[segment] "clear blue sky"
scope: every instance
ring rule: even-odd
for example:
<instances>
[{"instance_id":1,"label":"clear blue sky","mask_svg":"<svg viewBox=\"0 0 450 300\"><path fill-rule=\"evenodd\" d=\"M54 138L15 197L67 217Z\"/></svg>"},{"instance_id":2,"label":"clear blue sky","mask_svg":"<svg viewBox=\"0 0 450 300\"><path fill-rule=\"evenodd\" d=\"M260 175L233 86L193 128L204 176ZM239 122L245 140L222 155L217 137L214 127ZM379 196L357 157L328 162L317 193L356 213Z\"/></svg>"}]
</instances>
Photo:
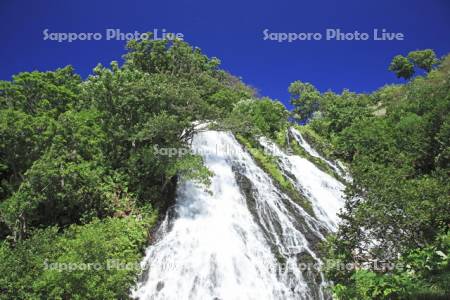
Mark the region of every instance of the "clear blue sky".
<instances>
[{"instance_id":1,"label":"clear blue sky","mask_svg":"<svg viewBox=\"0 0 450 300\"><path fill-rule=\"evenodd\" d=\"M144 1L44 0L40 1L0 0L0 30L2 41L0 49L0 79L9 80L13 74L21 71L42 70L51 70L71 64L84 78L98 62L108 65L113 60L119 60L124 52L124 41L81 41L61 43L43 40L43 30L48 28L50 32L99 32L104 34L106 28L119 28L122 32L145 31L156 29L183 33L186 41L201 48L207 55L220 57L223 68L240 77L247 83L257 88L261 94L287 102L288 98L287 88L290 82L298 79L312 83L323 91L329 89L339 92L344 88L359 92L371 91L387 83L397 82L395 76L386 69L394 54L404 54L415 49L432 48L440 56L450 52L450 0L429 0L327 1L323 0L307 1L247 1L243 0L209 1ZM374 28L403 33L405 37L404 41L328 41L298 41L290 43L263 40L263 32L266 28L273 32L323 32L328 28L339 28L346 33L355 31L372 33Z\"/></svg>"}]
</instances>

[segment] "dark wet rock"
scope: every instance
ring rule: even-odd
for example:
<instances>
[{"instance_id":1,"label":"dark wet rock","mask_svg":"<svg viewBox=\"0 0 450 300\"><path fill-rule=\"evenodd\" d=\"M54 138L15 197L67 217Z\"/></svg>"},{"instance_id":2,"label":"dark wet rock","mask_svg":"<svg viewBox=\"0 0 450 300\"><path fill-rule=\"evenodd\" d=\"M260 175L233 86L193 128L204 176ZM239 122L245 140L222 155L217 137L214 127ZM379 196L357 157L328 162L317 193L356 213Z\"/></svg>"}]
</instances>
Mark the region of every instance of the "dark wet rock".
<instances>
[{"instance_id":1,"label":"dark wet rock","mask_svg":"<svg viewBox=\"0 0 450 300\"><path fill-rule=\"evenodd\" d=\"M158 282L156 288L157 292L159 292L162 288L163 290L164 284L164 282L160 282L162 281Z\"/></svg>"}]
</instances>

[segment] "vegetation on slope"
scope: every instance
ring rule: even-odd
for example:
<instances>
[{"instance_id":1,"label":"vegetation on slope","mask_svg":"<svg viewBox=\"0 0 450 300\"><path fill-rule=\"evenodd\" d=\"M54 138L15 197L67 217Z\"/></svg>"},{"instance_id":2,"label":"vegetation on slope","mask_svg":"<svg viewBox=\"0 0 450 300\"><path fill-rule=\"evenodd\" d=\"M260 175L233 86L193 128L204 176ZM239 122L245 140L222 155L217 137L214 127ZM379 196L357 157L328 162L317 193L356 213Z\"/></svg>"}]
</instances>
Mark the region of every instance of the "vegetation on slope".
<instances>
[{"instance_id":1,"label":"vegetation on slope","mask_svg":"<svg viewBox=\"0 0 450 300\"><path fill-rule=\"evenodd\" d=\"M282 144L289 115L283 105L267 98L257 99L254 90L219 68L219 60L205 56L200 50L180 41L148 41L128 43L123 66L113 61L109 67L97 66L85 81L70 66L51 72L27 72L14 75L12 81L0 81L0 299L74 298L85 299L127 298L130 287L135 283L139 270L123 268L105 269L104 265L113 259L121 265L138 262L158 214L172 204L177 183L188 178L206 184L211 173L204 167L201 157L193 154L169 155L167 149L186 149L195 131L194 121L214 120L219 128L232 130L260 164L288 194L295 198L295 190L283 176L274 161L255 146L258 135L264 135ZM334 281L334 294L341 299L384 299L416 297L435 297L449 294L449 263L450 185L448 180L450 155L450 57L445 58L438 64L434 54L428 50L411 52L407 58L395 58L390 68L400 77L412 78L415 65L429 73L402 85L386 86L371 94L319 92L310 84L295 81L289 88L295 108L292 116L309 125L301 128L303 134L325 157L341 159L349 165L354 180L347 190L347 200L339 231L328 242L328 278ZM48 266L66 266L71 263L79 267L91 263L100 265L100 269L59 270ZM374 268L366 265L375 262L402 264L404 268ZM354 263L355 268L341 269L342 264Z\"/></svg>"},{"instance_id":2,"label":"vegetation on slope","mask_svg":"<svg viewBox=\"0 0 450 300\"><path fill-rule=\"evenodd\" d=\"M432 68L436 62L428 50L422 53L418 51L409 56L417 62L423 58L421 65L428 73L424 76L417 76L405 84L388 86L370 94L357 94L345 90L341 95L332 92L320 93L310 83L294 82L290 88L296 118L307 122L314 132L332 144L333 155L349 164L354 181L347 191L346 207L341 216L343 220L336 235L330 239L328 277L335 282L334 292L339 299L398 299L445 296L450 294L449 276L450 272L449 259L450 189L449 177L450 167L450 56L445 57L436 68ZM384 266L389 263L406 266L391 269L374 267L375 261ZM346 264L353 264L354 268L340 268Z\"/></svg>"},{"instance_id":3,"label":"vegetation on slope","mask_svg":"<svg viewBox=\"0 0 450 300\"><path fill-rule=\"evenodd\" d=\"M219 60L204 56L200 50L180 41L130 41L123 66L113 61L109 68L98 65L86 80L82 80L70 66L51 72L27 72L14 75L12 81L0 81L0 299L111 299L126 298L139 270L78 270L74 272L46 270L46 263L101 264L110 259L117 259L122 264L139 261L147 241L149 229L154 223L155 215L173 204L175 187L179 180L193 179L206 184L211 173L203 166L201 157L193 154L171 155L161 149L186 149L195 131L192 121L226 118L238 101L254 97L254 91L229 74L219 69Z\"/></svg>"},{"instance_id":4,"label":"vegetation on slope","mask_svg":"<svg viewBox=\"0 0 450 300\"><path fill-rule=\"evenodd\" d=\"M311 162L317 167L321 170L332 176L338 180L344 181L330 165L320 158L314 156L310 154L296 141L294 137L290 137L289 146L285 141L285 148L294 154L305 158ZM327 143L322 139L317 137L309 127L308 125L300 126L296 124L293 124L293 127L297 129L302 135L302 136L309 144L314 145L315 150L319 152L325 159L330 159L331 144Z\"/></svg>"},{"instance_id":5,"label":"vegetation on slope","mask_svg":"<svg viewBox=\"0 0 450 300\"><path fill-rule=\"evenodd\" d=\"M35 229L28 239L20 241L12 248L5 243L0 246L0 284L2 291L0 299L126 299L139 271L142 250L147 243L147 232L154 223L156 215L152 216L129 216L122 218L115 218L95 219L88 223L81 225L71 225L62 232L58 228L53 226L42 229Z\"/></svg>"},{"instance_id":6,"label":"vegetation on slope","mask_svg":"<svg viewBox=\"0 0 450 300\"><path fill-rule=\"evenodd\" d=\"M236 135L238 140L249 152L255 160L260 167L269 175L280 188L283 192L287 194L290 198L301 206L306 212L312 216L316 216L310 202L306 197L302 195L282 172L277 162L276 163L276 158L267 153L262 150L257 142L251 139L245 137L241 135Z\"/></svg>"}]
</instances>

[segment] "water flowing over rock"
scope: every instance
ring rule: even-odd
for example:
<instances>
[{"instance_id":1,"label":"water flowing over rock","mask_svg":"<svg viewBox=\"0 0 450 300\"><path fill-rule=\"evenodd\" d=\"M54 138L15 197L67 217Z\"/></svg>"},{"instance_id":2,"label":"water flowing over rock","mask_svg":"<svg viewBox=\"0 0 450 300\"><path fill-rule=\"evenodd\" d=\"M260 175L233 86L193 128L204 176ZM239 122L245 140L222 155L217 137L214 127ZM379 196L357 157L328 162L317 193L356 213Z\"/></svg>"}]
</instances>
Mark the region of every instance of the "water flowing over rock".
<instances>
[{"instance_id":1,"label":"water flowing over rock","mask_svg":"<svg viewBox=\"0 0 450 300\"><path fill-rule=\"evenodd\" d=\"M223 300L244 299L330 299L324 278L318 267L322 262L317 252L317 243L324 239L324 234L335 228L337 221L336 213L343 203L342 195L343 185L305 159L283 153L279 148L277 157L280 168L287 174L295 187L312 203L316 216L311 216L279 188L275 182L255 162L250 155L237 141L232 134L227 132L206 131L195 134L192 143L193 150L202 154L206 165L214 174L209 189L188 181L178 187L176 205L167 214L158 230L156 240L147 250L142 264L144 268L141 280L132 292L132 296L139 299L219 299ZM261 144L266 147L278 147L266 139L261 139Z\"/></svg>"},{"instance_id":2,"label":"water flowing over rock","mask_svg":"<svg viewBox=\"0 0 450 300\"><path fill-rule=\"evenodd\" d=\"M331 161L326 159L322 156L306 141L298 130L292 127L288 129L290 130L289 131L294 138L301 147L309 154L314 157L318 158L324 162L329 166L343 179L349 182L353 181L352 180L352 179L348 172L346 168L340 161L334 162Z\"/></svg>"},{"instance_id":3,"label":"water flowing over rock","mask_svg":"<svg viewBox=\"0 0 450 300\"><path fill-rule=\"evenodd\" d=\"M286 154L278 148L276 144L265 138L260 138L259 143L270 153L277 158L281 168L285 173L286 177L292 182L294 186L306 196L312 204L316 217L330 230L335 230L337 225L338 219L337 214L343 205L344 189L344 185L330 175L320 170L311 162L304 158L294 155L290 155ZM307 143L305 149L310 149L315 152Z\"/></svg>"}]
</instances>

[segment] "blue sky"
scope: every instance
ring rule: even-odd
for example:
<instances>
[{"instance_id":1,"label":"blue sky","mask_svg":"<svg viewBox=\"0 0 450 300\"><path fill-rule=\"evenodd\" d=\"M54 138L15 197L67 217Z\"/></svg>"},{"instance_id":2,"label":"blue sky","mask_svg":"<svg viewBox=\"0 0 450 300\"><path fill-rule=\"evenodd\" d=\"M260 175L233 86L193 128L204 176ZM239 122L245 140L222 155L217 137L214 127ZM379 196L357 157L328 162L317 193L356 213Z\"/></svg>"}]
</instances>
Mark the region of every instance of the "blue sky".
<instances>
[{"instance_id":1,"label":"blue sky","mask_svg":"<svg viewBox=\"0 0 450 300\"><path fill-rule=\"evenodd\" d=\"M237 1L233 0L221 1L137 1L105 1L83 0L73 1L44 0L40 1L0 0L0 33L3 41L0 50L0 79L9 80L13 74L21 71L50 70L70 64L85 78L97 63L108 64L113 60L119 60L124 52L124 41L76 41L71 43L43 40L43 30L47 28L51 32L99 32L104 34L106 28L117 28L124 32L143 32L155 29L183 33L186 41L201 48L207 55L220 57L223 68L240 77L247 83L257 88L261 94L287 102L289 97L287 90L289 83L297 79L310 82L323 91L330 89L339 92L344 88L359 92L372 91L387 83L400 82L386 69L393 56L418 49L431 48L440 56L450 52L450 0L429 0L327 1L323 0L309 1ZM371 37L368 41L341 41L329 40L282 42L264 40L263 30L267 29L271 32L318 32L323 34L327 28L340 28L342 32L368 32ZM404 33L404 41L372 41L372 33L375 28Z\"/></svg>"}]
</instances>

